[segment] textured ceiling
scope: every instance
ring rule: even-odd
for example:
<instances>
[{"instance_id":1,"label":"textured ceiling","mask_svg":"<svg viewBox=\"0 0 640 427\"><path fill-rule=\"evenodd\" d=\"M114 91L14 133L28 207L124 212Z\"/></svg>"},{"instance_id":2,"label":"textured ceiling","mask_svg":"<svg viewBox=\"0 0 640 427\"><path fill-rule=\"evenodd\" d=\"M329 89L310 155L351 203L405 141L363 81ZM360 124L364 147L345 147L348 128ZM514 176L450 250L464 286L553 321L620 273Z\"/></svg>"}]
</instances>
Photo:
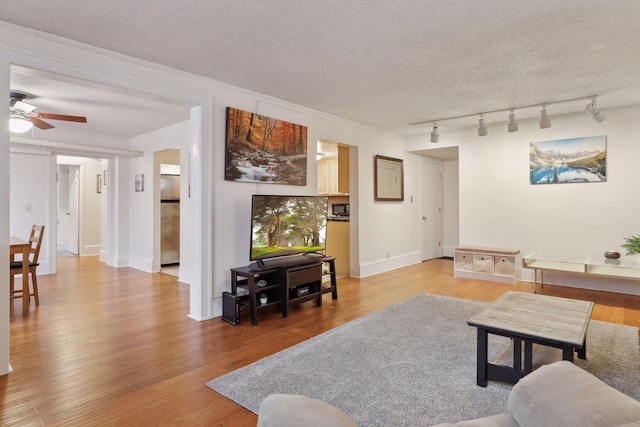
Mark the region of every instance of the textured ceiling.
<instances>
[{"instance_id":1,"label":"textured ceiling","mask_svg":"<svg viewBox=\"0 0 640 427\"><path fill-rule=\"evenodd\" d=\"M602 109L640 104L640 2L632 0L591 1L587 0L465 0L449 1L403 0L326 0L322 1L258 0L125 1L117 0L1 0L0 11L1 20L197 74L364 123L406 133L417 132L407 123L598 94L598 104ZM577 104L548 107L550 115L580 111L587 102ZM506 114L486 116L487 122L506 121ZM519 117L538 115L539 108L519 112Z\"/></svg>"}]
</instances>

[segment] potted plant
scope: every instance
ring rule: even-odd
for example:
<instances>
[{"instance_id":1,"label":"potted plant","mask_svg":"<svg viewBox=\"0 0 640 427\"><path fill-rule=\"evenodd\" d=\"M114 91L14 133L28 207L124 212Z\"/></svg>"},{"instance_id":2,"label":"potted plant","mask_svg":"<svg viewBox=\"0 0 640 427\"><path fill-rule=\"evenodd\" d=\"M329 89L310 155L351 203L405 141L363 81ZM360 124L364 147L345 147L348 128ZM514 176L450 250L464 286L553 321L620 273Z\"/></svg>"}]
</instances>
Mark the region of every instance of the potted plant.
<instances>
[{"instance_id":1,"label":"potted plant","mask_svg":"<svg viewBox=\"0 0 640 427\"><path fill-rule=\"evenodd\" d=\"M620 246L626 250L626 255L635 255L640 257L640 235L633 236L625 238L624 237L625 243Z\"/></svg>"},{"instance_id":2,"label":"potted plant","mask_svg":"<svg viewBox=\"0 0 640 427\"><path fill-rule=\"evenodd\" d=\"M260 305L263 305L267 303L267 294L264 292L259 295L260 303Z\"/></svg>"}]
</instances>

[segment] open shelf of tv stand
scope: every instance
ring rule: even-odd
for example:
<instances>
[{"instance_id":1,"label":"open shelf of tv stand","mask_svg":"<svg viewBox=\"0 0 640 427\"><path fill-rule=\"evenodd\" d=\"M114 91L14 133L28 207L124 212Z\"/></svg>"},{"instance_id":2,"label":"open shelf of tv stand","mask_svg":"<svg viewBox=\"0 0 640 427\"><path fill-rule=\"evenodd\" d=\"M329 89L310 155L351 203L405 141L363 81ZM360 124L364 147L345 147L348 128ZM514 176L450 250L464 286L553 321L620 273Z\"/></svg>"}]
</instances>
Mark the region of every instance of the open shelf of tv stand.
<instances>
[{"instance_id":1,"label":"open shelf of tv stand","mask_svg":"<svg viewBox=\"0 0 640 427\"><path fill-rule=\"evenodd\" d=\"M333 299L337 299L337 286L335 274L334 258L321 255L316 255L276 264L266 263L260 269L256 269L254 263L248 266L231 268L231 292L236 298L236 305L248 307L250 312L252 324L257 325L257 313L281 307L283 317L287 317L289 306L315 299L317 307L322 305L322 294L326 292L332 292ZM331 277L331 286L323 289L323 265L326 261L329 266L329 273ZM267 304L259 304L259 296L263 293L267 293ZM266 282L263 286L259 286L262 280ZM243 288L246 292L240 291Z\"/></svg>"}]
</instances>

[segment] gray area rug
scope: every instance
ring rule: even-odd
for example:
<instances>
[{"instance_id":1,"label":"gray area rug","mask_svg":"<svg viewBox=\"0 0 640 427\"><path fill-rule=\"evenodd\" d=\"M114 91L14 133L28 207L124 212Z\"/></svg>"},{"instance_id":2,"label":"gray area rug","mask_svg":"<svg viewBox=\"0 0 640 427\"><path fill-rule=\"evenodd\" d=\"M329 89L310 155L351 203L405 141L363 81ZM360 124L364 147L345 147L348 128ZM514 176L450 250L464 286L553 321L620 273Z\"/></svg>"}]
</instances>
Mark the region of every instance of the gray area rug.
<instances>
[{"instance_id":1,"label":"gray area rug","mask_svg":"<svg viewBox=\"0 0 640 427\"><path fill-rule=\"evenodd\" d=\"M484 307L485 303L428 294L420 294L340 326L299 344L208 382L210 387L256 414L263 398L273 393L301 394L326 401L350 415L359 426L389 426L430 425L445 422L454 422L505 412L510 385L492 382L485 388L476 386L476 330L465 322ZM591 320L587 338L587 360L576 363L622 391L640 400L640 357L638 328ZM508 358L508 340L501 337L489 336L490 360ZM539 364L539 357L555 357L543 351L535 354L534 363Z\"/></svg>"}]
</instances>

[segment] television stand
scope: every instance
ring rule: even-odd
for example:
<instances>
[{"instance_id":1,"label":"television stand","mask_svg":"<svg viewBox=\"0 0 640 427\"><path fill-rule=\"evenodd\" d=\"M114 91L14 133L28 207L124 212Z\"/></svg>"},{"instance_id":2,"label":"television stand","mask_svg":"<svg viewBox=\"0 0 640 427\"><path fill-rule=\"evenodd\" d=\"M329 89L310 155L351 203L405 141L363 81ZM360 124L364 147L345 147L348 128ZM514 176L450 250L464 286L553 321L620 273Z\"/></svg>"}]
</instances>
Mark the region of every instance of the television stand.
<instances>
[{"instance_id":1,"label":"television stand","mask_svg":"<svg viewBox=\"0 0 640 427\"><path fill-rule=\"evenodd\" d=\"M231 268L231 293L235 298L223 299L223 304L233 304L236 306L223 308L223 312L238 313L241 306L249 307L252 325L257 325L257 313L279 308L285 318L289 312L289 306L311 300L316 300L316 306L322 306L322 297L323 293L331 292L333 299L337 299L337 284L335 274L334 258L319 254L311 256L302 255L287 257L275 263L271 260L264 262L262 267L255 268L257 263L253 263L245 267ZM330 265L331 286L323 288L323 263ZM235 326L237 321L235 314L233 319L222 318ZM263 293L266 297L266 302L259 302Z\"/></svg>"}]
</instances>

